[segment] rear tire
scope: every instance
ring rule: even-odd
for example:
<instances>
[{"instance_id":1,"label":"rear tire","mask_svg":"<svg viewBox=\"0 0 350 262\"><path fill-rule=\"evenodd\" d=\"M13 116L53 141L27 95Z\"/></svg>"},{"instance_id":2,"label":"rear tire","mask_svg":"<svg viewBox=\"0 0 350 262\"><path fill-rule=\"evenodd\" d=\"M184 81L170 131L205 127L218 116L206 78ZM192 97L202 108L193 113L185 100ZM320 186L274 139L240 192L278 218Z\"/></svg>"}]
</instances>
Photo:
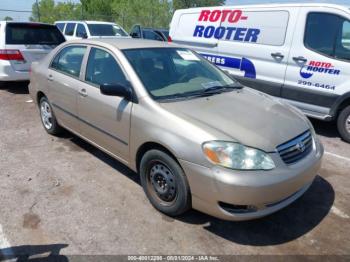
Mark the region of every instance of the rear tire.
<instances>
[{"instance_id":1,"label":"rear tire","mask_svg":"<svg viewBox=\"0 0 350 262\"><path fill-rule=\"evenodd\" d=\"M165 214L171 216L177 216L182 214L191 208L191 197L190 190L187 179L182 169L175 159L162 151L153 149L145 153L145 154L142 158L140 165L140 169L141 183L146 195L151 203L156 209Z\"/></svg>"},{"instance_id":2,"label":"rear tire","mask_svg":"<svg viewBox=\"0 0 350 262\"><path fill-rule=\"evenodd\" d=\"M57 135L61 133L62 131L62 127L60 127L55 116L50 103L46 97L45 96L40 99L39 106L41 121L46 132L52 135Z\"/></svg>"},{"instance_id":3,"label":"rear tire","mask_svg":"<svg viewBox=\"0 0 350 262\"><path fill-rule=\"evenodd\" d=\"M339 132L342 139L347 142L350 143L350 106L348 106L343 109L342 110L339 115L337 120L337 124L338 132Z\"/></svg>"}]
</instances>

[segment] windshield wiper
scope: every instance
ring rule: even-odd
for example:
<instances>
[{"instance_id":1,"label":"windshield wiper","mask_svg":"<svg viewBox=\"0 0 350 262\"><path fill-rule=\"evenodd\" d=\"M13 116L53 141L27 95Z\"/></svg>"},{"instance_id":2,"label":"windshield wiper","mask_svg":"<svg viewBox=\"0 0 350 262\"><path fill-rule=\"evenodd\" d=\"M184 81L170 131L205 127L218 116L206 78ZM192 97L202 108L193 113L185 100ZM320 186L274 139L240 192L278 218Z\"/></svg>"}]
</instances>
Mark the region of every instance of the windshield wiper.
<instances>
[{"instance_id":1,"label":"windshield wiper","mask_svg":"<svg viewBox=\"0 0 350 262\"><path fill-rule=\"evenodd\" d=\"M228 92L234 89L240 89L244 86L236 85L226 85L224 86L214 86L209 88L203 89L197 91L191 92L178 93L167 96L162 97L157 100L162 101L183 100L185 100L190 99L198 97L211 96L209 95L219 94L224 92Z\"/></svg>"}]
</instances>

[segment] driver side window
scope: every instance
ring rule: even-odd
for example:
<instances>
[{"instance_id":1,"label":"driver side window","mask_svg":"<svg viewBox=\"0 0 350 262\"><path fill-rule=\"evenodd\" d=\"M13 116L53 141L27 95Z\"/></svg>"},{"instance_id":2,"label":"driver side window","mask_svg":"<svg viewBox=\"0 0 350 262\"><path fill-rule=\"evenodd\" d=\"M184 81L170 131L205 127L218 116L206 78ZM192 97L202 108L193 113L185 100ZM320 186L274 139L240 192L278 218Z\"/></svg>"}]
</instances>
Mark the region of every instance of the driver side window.
<instances>
[{"instance_id":1,"label":"driver side window","mask_svg":"<svg viewBox=\"0 0 350 262\"><path fill-rule=\"evenodd\" d=\"M105 84L112 85L116 84L123 85L127 85L127 80L122 70L117 62L111 54L101 49L95 48L91 48L88 60L85 79L86 81L98 86Z\"/></svg>"}]
</instances>

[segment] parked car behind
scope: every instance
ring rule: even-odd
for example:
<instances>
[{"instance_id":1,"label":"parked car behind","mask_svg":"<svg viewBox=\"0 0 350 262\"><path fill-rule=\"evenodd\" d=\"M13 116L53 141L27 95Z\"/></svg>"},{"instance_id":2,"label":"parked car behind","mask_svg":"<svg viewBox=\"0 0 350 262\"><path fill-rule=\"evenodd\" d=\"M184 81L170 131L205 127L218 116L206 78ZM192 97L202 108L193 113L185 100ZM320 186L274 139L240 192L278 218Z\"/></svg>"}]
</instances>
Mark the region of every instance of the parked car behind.
<instances>
[{"instance_id":1,"label":"parked car behind","mask_svg":"<svg viewBox=\"0 0 350 262\"><path fill-rule=\"evenodd\" d=\"M163 41L167 41L169 36L169 31L166 29L160 29L143 27L140 25L134 25L130 33L130 36L134 38L139 38L151 40Z\"/></svg>"},{"instance_id":2,"label":"parked car behind","mask_svg":"<svg viewBox=\"0 0 350 262\"><path fill-rule=\"evenodd\" d=\"M53 25L38 23L25 23L0 21L0 81L18 81L29 80L29 71L32 62L40 60L54 48L66 40L65 39L61 32Z\"/></svg>"},{"instance_id":3,"label":"parked car behind","mask_svg":"<svg viewBox=\"0 0 350 262\"><path fill-rule=\"evenodd\" d=\"M199 52L209 60L236 77L241 83L284 100L301 109L307 116L327 121L335 120L340 134L345 141L350 142L350 11L349 6L335 5L323 3L305 3L301 4L270 4L258 5L207 7L175 11L170 28L170 36L174 43L181 43Z\"/></svg>"},{"instance_id":4,"label":"parked car behind","mask_svg":"<svg viewBox=\"0 0 350 262\"><path fill-rule=\"evenodd\" d=\"M221 218L231 220L243 220L261 217L283 208L301 196L310 186L320 167L323 148L307 118L298 110L260 92L241 86L213 64L188 49L156 41L128 39L94 39L68 42L55 49L43 62L33 64L30 87L30 94L37 103L44 128L50 134L56 134L64 127L117 159L140 174L142 187L153 206L168 215L174 216L182 214L191 207Z\"/></svg>"},{"instance_id":5,"label":"parked car behind","mask_svg":"<svg viewBox=\"0 0 350 262\"><path fill-rule=\"evenodd\" d=\"M68 40L76 39L89 38L112 37L129 37L128 33L120 26L114 23L97 21L58 21L54 23L64 34Z\"/></svg>"}]
</instances>

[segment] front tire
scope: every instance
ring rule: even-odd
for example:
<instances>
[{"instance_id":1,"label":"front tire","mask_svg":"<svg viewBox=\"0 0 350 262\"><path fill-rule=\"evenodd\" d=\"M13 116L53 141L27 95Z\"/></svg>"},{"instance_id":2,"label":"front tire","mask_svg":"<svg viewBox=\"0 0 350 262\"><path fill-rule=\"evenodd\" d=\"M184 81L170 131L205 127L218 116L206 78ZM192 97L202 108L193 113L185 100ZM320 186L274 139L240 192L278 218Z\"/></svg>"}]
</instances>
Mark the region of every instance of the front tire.
<instances>
[{"instance_id":1,"label":"front tire","mask_svg":"<svg viewBox=\"0 0 350 262\"><path fill-rule=\"evenodd\" d=\"M337 121L337 127L339 132L342 139L347 142L350 143L350 106L348 106L343 109L342 110L339 115Z\"/></svg>"},{"instance_id":2,"label":"front tire","mask_svg":"<svg viewBox=\"0 0 350 262\"><path fill-rule=\"evenodd\" d=\"M46 97L42 97L39 102L39 106L41 121L43 125L46 132L52 135L57 135L61 133L62 129L59 125L52 109L52 107L50 103Z\"/></svg>"},{"instance_id":3,"label":"front tire","mask_svg":"<svg viewBox=\"0 0 350 262\"><path fill-rule=\"evenodd\" d=\"M170 216L177 216L182 214L191 208L191 197L190 190L187 179L182 169L175 159L162 151L158 150L150 150L143 155L140 165L140 169L141 183L146 195L151 203L157 210Z\"/></svg>"}]
</instances>

